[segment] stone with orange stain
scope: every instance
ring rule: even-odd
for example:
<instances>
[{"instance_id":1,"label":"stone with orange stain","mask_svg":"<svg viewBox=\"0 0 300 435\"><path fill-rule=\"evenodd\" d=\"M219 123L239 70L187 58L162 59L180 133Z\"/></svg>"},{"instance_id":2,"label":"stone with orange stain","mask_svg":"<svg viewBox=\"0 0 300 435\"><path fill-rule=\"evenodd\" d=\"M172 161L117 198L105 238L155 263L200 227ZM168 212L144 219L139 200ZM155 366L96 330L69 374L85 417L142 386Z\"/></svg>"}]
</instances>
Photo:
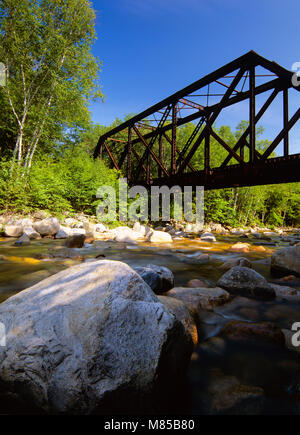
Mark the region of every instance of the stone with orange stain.
<instances>
[{"instance_id":1,"label":"stone with orange stain","mask_svg":"<svg viewBox=\"0 0 300 435\"><path fill-rule=\"evenodd\" d=\"M250 244L246 243L243 243L239 242L235 244L230 247L229 252L233 252L248 253L250 252Z\"/></svg>"}]
</instances>

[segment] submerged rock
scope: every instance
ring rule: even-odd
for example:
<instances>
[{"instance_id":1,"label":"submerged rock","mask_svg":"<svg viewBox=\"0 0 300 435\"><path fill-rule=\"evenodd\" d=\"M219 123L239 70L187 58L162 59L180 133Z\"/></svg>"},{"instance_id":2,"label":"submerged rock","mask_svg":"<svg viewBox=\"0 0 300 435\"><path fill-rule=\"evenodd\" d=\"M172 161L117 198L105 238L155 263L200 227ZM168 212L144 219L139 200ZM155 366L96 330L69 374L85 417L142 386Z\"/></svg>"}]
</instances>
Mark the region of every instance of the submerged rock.
<instances>
[{"instance_id":1,"label":"submerged rock","mask_svg":"<svg viewBox=\"0 0 300 435\"><path fill-rule=\"evenodd\" d=\"M220 335L232 340L243 341L252 341L256 342L258 341L273 345L285 346L285 338L283 333L280 328L273 323L270 322L252 323L237 320L233 320L228 323L225 326L222 330Z\"/></svg>"},{"instance_id":2,"label":"submerged rock","mask_svg":"<svg viewBox=\"0 0 300 435\"><path fill-rule=\"evenodd\" d=\"M264 391L261 387L243 384L235 376L219 376L210 385L208 390L210 401L210 409L209 414L215 415L216 414L245 415L261 414L263 412L265 401L265 395Z\"/></svg>"},{"instance_id":3,"label":"submerged rock","mask_svg":"<svg viewBox=\"0 0 300 435\"><path fill-rule=\"evenodd\" d=\"M197 279L192 279L194 280L190 280L187 284L189 288L205 288L209 288L211 287L206 281Z\"/></svg>"},{"instance_id":4,"label":"submerged rock","mask_svg":"<svg viewBox=\"0 0 300 435\"><path fill-rule=\"evenodd\" d=\"M276 295L274 290L264 277L255 271L246 267L235 266L223 275L218 282L218 286L223 288L230 292L240 294L244 296L250 296L259 298L264 299L274 299Z\"/></svg>"},{"instance_id":5,"label":"submerged rock","mask_svg":"<svg viewBox=\"0 0 300 435\"><path fill-rule=\"evenodd\" d=\"M276 271L277 270L281 272L290 272L295 274L300 275L300 245L295 245L295 246L282 249L279 250L274 253L271 258L271 268Z\"/></svg>"},{"instance_id":6,"label":"submerged rock","mask_svg":"<svg viewBox=\"0 0 300 435\"><path fill-rule=\"evenodd\" d=\"M185 329L172 313L161 303L148 286L130 267L123 263L104 260L75 266L59 273L16 295L0 305L0 318L6 329L6 347L0 347L0 377L2 392L13 395L47 412L87 414L114 404L119 407L131 406L135 411L156 387L167 379L173 382L180 378L186 368L192 352L191 342L187 342Z\"/></svg>"}]
</instances>

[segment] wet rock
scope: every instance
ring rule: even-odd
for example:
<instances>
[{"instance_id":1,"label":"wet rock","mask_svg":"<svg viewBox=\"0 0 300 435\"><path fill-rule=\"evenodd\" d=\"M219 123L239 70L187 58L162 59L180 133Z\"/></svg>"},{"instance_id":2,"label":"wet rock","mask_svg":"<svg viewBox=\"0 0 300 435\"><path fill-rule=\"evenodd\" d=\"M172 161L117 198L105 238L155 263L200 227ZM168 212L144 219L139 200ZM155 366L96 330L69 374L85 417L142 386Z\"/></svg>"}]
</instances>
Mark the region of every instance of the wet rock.
<instances>
[{"instance_id":1,"label":"wet rock","mask_svg":"<svg viewBox=\"0 0 300 435\"><path fill-rule=\"evenodd\" d=\"M192 312L197 312L201 309L210 310L217 306L223 305L231 300L230 294L226 291L220 288L189 288L180 287L170 290L165 296L173 297L181 300L189 307Z\"/></svg>"},{"instance_id":2,"label":"wet rock","mask_svg":"<svg viewBox=\"0 0 300 435\"><path fill-rule=\"evenodd\" d=\"M255 231L253 232L251 231L252 236L257 239L261 239L262 237L261 233Z\"/></svg>"},{"instance_id":3,"label":"wet rock","mask_svg":"<svg viewBox=\"0 0 300 435\"><path fill-rule=\"evenodd\" d=\"M218 286L223 288L232 293L240 294L244 296L250 296L259 298L267 300L268 299L274 299L276 295L274 290L264 277L255 271L246 267L235 266L223 275L218 282Z\"/></svg>"},{"instance_id":4,"label":"wet rock","mask_svg":"<svg viewBox=\"0 0 300 435\"><path fill-rule=\"evenodd\" d=\"M25 246L30 244L30 240L28 236L25 234L23 234L15 243L16 246Z\"/></svg>"},{"instance_id":5,"label":"wet rock","mask_svg":"<svg viewBox=\"0 0 300 435\"><path fill-rule=\"evenodd\" d=\"M262 342L267 344L276 345L281 347L285 347L285 338L280 328L273 323L270 322L252 323L237 320L233 320L225 325L220 334L228 339L238 341Z\"/></svg>"},{"instance_id":6,"label":"wet rock","mask_svg":"<svg viewBox=\"0 0 300 435\"><path fill-rule=\"evenodd\" d=\"M166 292L174 287L174 276L172 272L168 268L151 264L149 264L144 267L139 267L133 268L144 280L156 294L160 294Z\"/></svg>"},{"instance_id":7,"label":"wet rock","mask_svg":"<svg viewBox=\"0 0 300 435\"><path fill-rule=\"evenodd\" d=\"M258 414L263 413L265 398L264 390L260 387L249 385L245 385L239 381L235 376L224 376L218 377L210 384L208 391L210 398L210 406L211 408L209 414L249 415Z\"/></svg>"},{"instance_id":8,"label":"wet rock","mask_svg":"<svg viewBox=\"0 0 300 435\"><path fill-rule=\"evenodd\" d=\"M276 294L276 297L280 297L293 296L299 295L300 297L300 293L295 289L291 287L274 284L270 284L271 288L272 287Z\"/></svg>"},{"instance_id":9,"label":"wet rock","mask_svg":"<svg viewBox=\"0 0 300 435\"><path fill-rule=\"evenodd\" d=\"M53 236L58 232L60 228L60 224L57 218L47 218L49 219L44 219L40 221L34 223L33 227L40 235L45 236Z\"/></svg>"},{"instance_id":10,"label":"wet rock","mask_svg":"<svg viewBox=\"0 0 300 435\"><path fill-rule=\"evenodd\" d=\"M65 247L70 248L83 248L85 242L86 236L83 234L73 234L72 236L67 239L65 243Z\"/></svg>"},{"instance_id":11,"label":"wet rock","mask_svg":"<svg viewBox=\"0 0 300 435\"><path fill-rule=\"evenodd\" d=\"M237 258L233 258L229 259L220 266L220 269L223 270L229 270L233 267L237 266L244 267L252 268L252 264L247 258L243 257L239 257Z\"/></svg>"},{"instance_id":12,"label":"wet rock","mask_svg":"<svg viewBox=\"0 0 300 435\"><path fill-rule=\"evenodd\" d=\"M246 243L240 243L240 242L231 246L231 249L230 247L229 252L237 252L246 253L250 252L250 245Z\"/></svg>"},{"instance_id":13,"label":"wet rock","mask_svg":"<svg viewBox=\"0 0 300 435\"><path fill-rule=\"evenodd\" d=\"M209 288L211 287L208 283L203 280L195 279L191 280L190 280L187 284L189 288Z\"/></svg>"},{"instance_id":14,"label":"wet rock","mask_svg":"<svg viewBox=\"0 0 300 435\"><path fill-rule=\"evenodd\" d=\"M143 280L128 266L122 263L104 260L75 266L47 279L9 299L0 305L0 317L6 328L7 346L0 348L0 377L2 393L13 393L16 397L32 403L39 409L54 413L88 414L116 403L118 407L130 405L135 411L155 388L167 379L174 383L185 370L192 352L191 342L187 342L185 328L158 299Z\"/></svg>"},{"instance_id":15,"label":"wet rock","mask_svg":"<svg viewBox=\"0 0 300 435\"><path fill-rule=\"evenodd\" d=\"M207 233L203 233L200 238L201 240L202 241L212 243L212 242L216 242L216 240L215 236L211 233L205 232Z\"/></svg>"},{"instance_id":16,"label":"wet rock","mask_svg":"<svg viewBox=\"0 0 300 435\"><path fill-rule=\"evenodd\" d=\"M24 234L28 236L30 240L36 240L40 238L41 237L39 233L37 231L36 232L32 226L28 226L24 227Z\"/></svg>"},{"instance_id":17,"label":"wet rock","mask_svg":"<svg viewBox=\"0 0 300 435\"><path fill-rule=\"evenodd\" d=\"M289 272L295 274L300 275L300 245L296 245L296 246L284 248L277 251L272 255L271 260L271 266L272 270L283 272Z\"/></svg>"},{"instance_id":18,"label":"wet rock","mask_svg":"<svg viewBox=\"0 0 300 435\"><path fill-rule=\"evenodd\" d=\"M183 325L186 331L187 339L192 341L194 347L196 347L198 343L198 335L196 323L193 315L185 304L181 301L177 299L161 295L157 297L175 316Z\"/></svg>"},{"instance_id":19,"label":"wet rock","mask_svg":"<svg viewBox=\"0 0 300 435\"><path fill-rule=\"evenodd\" d=\"M173 240L170 234L167 233L162 231L152 231L148 234L147 239L148 241L152 243L172 243L173 241Z\"/></svg>"},{"instance_id":20,"label":"wet rock","mask_svg":"<svg viewBox=\"0 0 300 435\"><path fill-rule=\"evenodd\" d=\"M212 223L214 224L210 224L211 231L215 232L217 234L225 234L226 232L225 228L220 224L216 224Z\"/></svg>"},{"instance_id":21,"label":"wet rock","mask_svg":"<svg viewBox=\"0 0 300 435\"><path fill-rule=\"evenodd\" d=\"M196 252L198 253L188 255L180 254L177 255L177 258L181 261L185 263L192 264L206 264L210 262L210 257L208 254L204 254L201 252Z\"/></svg>"},{"instance_id":22,"label":"wet rock","mask_svg":"<svg viewBox=\"0 0 300 435\"><path fill-rule=\"evenodd\" d=\"M23 226L21 225L6 225L4 228L4 232L5 236L10 237L14 237L16 238L22 236L23 232Z\"/></svg>"},{"instance_id":23,"label":"wet rock","mask_svg":"<svg viewBox=\"0 0 300 435\"><path fill-rule=\"evenodd\" d=\"M173 272L169 269L163 266L160 266L152 264L147 264L146 267L149 268L159 275L159 276L161 280L161 287L163 291L167 291L173 288L174 286L174 277Z\"/></svg>"},{"instance_id":24,"label":"wet rock","mask_svg":"<svg viewBox=\"0 0 300 435\"><path fill-rule=\"evenodd\" d=\"M251 249L252 251L259 252L266 252L266 248L264 246L258 245L260 246L252 246Z\"/></svg>"}]
</instances>

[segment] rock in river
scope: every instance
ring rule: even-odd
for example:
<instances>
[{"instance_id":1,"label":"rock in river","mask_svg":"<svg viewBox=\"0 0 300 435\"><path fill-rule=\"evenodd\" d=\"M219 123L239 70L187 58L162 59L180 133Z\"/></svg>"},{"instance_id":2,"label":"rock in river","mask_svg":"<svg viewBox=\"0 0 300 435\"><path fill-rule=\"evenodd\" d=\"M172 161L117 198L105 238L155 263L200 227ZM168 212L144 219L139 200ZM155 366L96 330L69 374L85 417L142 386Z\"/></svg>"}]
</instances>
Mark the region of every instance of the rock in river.
<instances>
[{"instance_id":1,"label":"rock in river","mask_svg":"<svg viewBox=\"0 0 300 435\"><path fill-rule=\"evenodd\" d=\"M230 292L240 294L244 296L250 296L259 298L264 299L274 299L276 296L275 292L271 285L268 283L264 277L255 271L246 267L235 266L223 275L218 282L218 286L223 288Z\"/></svg>"},{"instance_id":2,"label":"rock in river","mask_svg":"<svg viewBox=\"0 0 300 435\"><path fill-rule=\"evenodd\" d=\"M0 305L0 318L6 329L6 347L0 347L0 379L2 391L24 401L48 412L85 414L104 409L106 405L135 406L151 393L154 387L167 378L173 381L181 376L190 358L192 347L187 341L184 327L176 318L158 299L146 283L125 263L103 260L98 262L80 264L50 277L10 298Z\"/></svg>"},{"instance_id":3,"label":"rock in river","mask_svg":"<svg viewBox=\"0 0 300 435\"><path fill-rule=\"evenodd\" d=\"M149 264L144 267L139 267L133 268L144 280L151 288L156 294L160 294L166 292L174 287L174 276L171 270L165 267L152 264Z\"/></svg>"},{"instance_id":4,"label":"rock in river","mask_svg":"<svg viewBox=\"0 0 300 435\"><path fill-rule=\"evenodd\" d=\"M34 222L33 227L40 235L45 236L52 236L56 234L60 229L60 224L57 218L48 218L40 221Z\"/></svg>"},{"instance_id":5,"label":"rock in river","mask_svg":"<svg viewBox=\"0 0 300 435\"><path fill-rule=\"evenodd\" d=\"M23 232L23 226L21 225L6 225L4 229L5 236L10 237L18 237L22 236Z\"/></svg>"},{"instance_id":6,"label":"rock in river","mask_svg":"<svg viewBox=\"0 0 300 435\"><path fill-rule=\"evenodd\" d=\"M194 347L196 347L198 343L198 335L196 322L194 317L187 306L180 300L174 298L160 295L159 300L176 316L178 320L182 322L183 326L185 327L188 338L192 340Z\"/></svg>"},{"instance_id":7,"label":"rock in river","mask_svg":"<svg viewBox=\"0 0 300 435\"><path fill-rule=\"evenodd\" d=\"M162 231L152 231L148 233L147 240L152 243L172 243L173 241L173 240L170 234Z\"/></svg>"},{"instance_id":8,"label":"rock in river","mask_svg":"<svg viewBox=\"0 0 300 435\"><path fill-rule=\"evenodd\" d=\"M272 255L271 262L271 266L273 270L277 270L283 272L290 272L295 274L300 275L300 245L294 245L296 246L284 248L277 251Z\"/></svg>"},{"instance_id":9,"label":"rock in river","mask_svg":"<svg viewBox=\"0 0 300 435\"><path fill-rule=\"evenodd\" d=\"M252 323L242 321L234 320L226 324L222 330L220 335L232 340L245 341L261 341L268 344L274 345L278 345L281 347L285 347L285 337L283 333L280 328L273 323L270 322Z\"/></svg>"},{"instance_id":10,"label":"rock in river","mask_svg":"<svg viewBox=\"0 0 300 435\"><path fill-rule=\"evenodd\" d=\"M85 245L84 244L86 237L84 234L74 234L66 240L65 245L68 248L81 248Z\"/></svg>"},{"instance_id":11,"label":"rock in river","mask_svg":"<svg viewBox=\"0 0 300 435\"><path fill-rule=\"evenodd\" d=\"M167 296L173 297L182 301L188 306L191 311L196 314L202 309L210 310L217 306L222 305L231 300L230 294L226 291L220 288L187 288L179 287L173 289L166 293L166 297Z\"/></svg>"}]
</instances>

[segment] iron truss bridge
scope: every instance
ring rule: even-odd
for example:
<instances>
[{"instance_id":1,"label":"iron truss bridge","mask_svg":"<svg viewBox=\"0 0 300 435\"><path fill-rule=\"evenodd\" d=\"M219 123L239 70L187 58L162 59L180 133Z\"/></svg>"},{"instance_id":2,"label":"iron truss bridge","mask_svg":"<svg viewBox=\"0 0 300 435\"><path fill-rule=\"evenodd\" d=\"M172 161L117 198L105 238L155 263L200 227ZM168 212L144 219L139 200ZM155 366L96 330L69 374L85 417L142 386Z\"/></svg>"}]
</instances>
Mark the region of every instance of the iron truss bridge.
<instances>
[{"instance_id":1,"label":"iron truss bridge","mask_svg":"<svg viewBox=\"0 0 300 435\"><path fill-rule=\"evenodd\" d=\"M220 188L296 182L300 182L300 153L290 153L291 129L296 136L293 140L298 147L300 140L299 123L295 129L300 115L299 101L300 81L295 74L277 64L262 57L253 51L251 51L186 87L101 136L94 152L94 158L109 159L112 166L126 175L129 184L180 186L204 186L207 190ZM239 120L246 119L243 134L230 144L220 136L220 131L216 131L216 122L221 125L223 114L229 119L240 116ZM264 119L275 121L278 131L272 142L266 141L263 147L258 144L257 136L258 122L264 123ZM217 143L223 158L222 163L214 164L214 158L211 142ZM183 126L191 122L188 137L180 138ZM294 113L290 115L292 103Z\"/></svg>"}]
</instances>

